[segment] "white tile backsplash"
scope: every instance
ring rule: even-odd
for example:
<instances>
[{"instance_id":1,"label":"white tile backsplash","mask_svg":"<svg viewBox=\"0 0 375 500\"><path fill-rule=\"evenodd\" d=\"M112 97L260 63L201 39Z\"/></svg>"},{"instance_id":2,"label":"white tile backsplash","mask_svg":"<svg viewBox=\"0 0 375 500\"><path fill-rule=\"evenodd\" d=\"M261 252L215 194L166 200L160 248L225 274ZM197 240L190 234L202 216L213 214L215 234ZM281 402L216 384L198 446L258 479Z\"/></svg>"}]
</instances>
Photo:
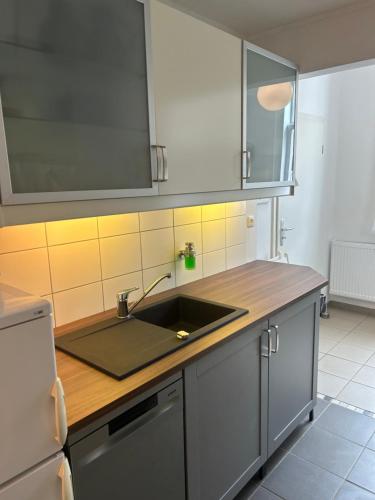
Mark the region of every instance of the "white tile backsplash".
<instances>
[{"instance_id":1,"label":"white tile backsplash","mask_svg":"<svg viewBox=\"0 0 375 500\"><path fill-rule=\"evenodd\" d=\"M84 286L82 286L53 294L56 326L59 326L79 319L83 317L89 316L103 311L103 299L102 284L99 282Z\"/></svg>"},{"instance_id":2,"label":"white tile backsplash","mask_svg":"<svg viewBox=\"0 0 375 500\"><path fill-rule=\"evenodd\" d=\"M174 235L173 228L163 228L163 229L147 231L141 233L142 261L144 270L145 269L168 263L175 260L174 249Z\"/></svg>"},{"instance_id":3,"label":"white tile backsplash","mask_svg":"<svg viewBox=\"0 0 375 500\"><path fill-rule=\"evenodd\" d=\"M210 252L221 249L224 249L226 245L226 241L225 232L226 232L225 219L219 219L221 220L216 220L202 223L203 249L204 253Z\"/></svg>"},{"instance_id":4,"label":"white tile backsplash","mask_svg":"<svg viewBox=\"0 0 375 500\"><path fill-rule=\"evenodd\" d=\"M241 244L246 242L246 216L240 216L236 217L226 218L226 245L227 247Z\"/></svg>"},{"instance_id":5,"label":"white tile backsplash","mask_svg":"<svg viewBox=\"0 0 375 500\"><path fill-rule=\"evenodd\" d=\"M194 223L201 222L201 215L202 211L201 206L195 206L191 207L186 207L174 209L174 224L175 226Z\"/></svg>"},{"instance_id":6,"label":"white tile backsplash","mask_svg":"<svg viewBox=\"0 0 375 500\"><path fill-rule=\"evenodd\" d=\"M100 250L102 277L106 279L122 275L141 270L142 266L141 254L140 237L139 233L133 233L124 235L105 238L100 239Z\"/></svg>"},{"instance_id":7,"label":"white tile backsplash","mask_svg":"<svg viewBox=\"0 0 375 500\"><path fill-rule=\"evenodd\" d=\"M241 265L245 263L246 263L246 245L244 244L240 244L242 245L238 245L226 248L226 263L227 269L230 269Z\"/></svg>"},{"instance_id":8,"label":"white tile backsplash","mask_svg":"<svg viewBox=\"0 0 375 500\"><path fill-rule=\"evenodd\" d=\"M246 201L240 201L238 202L230 202L226 203L226 217L233 217L246 214Z\"/></svg>"},{"instance_id":9,"label":"white tile backsplash","mask_svg":"<svg viewBox=\"0 0 375 500\"><path fill-rule=\"evenodd\" d=\"M139 218L138 213L132 213L130 214L124 214L108 216L98 217L98 229L100 238L122 235L132 233L139 232Z\"/></svg>"},{"instance_id":10,"label":"white tile backsplash","mask_svg":"<svg viewBox=\"0 0 375 500\"><path fill-rule=\"evenodd\" d=\"M203 276L206 277L226 270L226 253L225 249L212 252L203 254Z\"/></svg>"},{"instance_id":11,"label":"white tile backsplash","mask_svg":"<svg viewBox=\"0 0 375 500\"><path fill-rule=\"evenodd\" d=\"M206 205L202 206L202 221L207 221L219 219L224 219L226 216L226 207L225 203L221 203L223 204L216 204Z\"/></svg>"},{"instance_id":12,"label":"white tile backsplash","mask_svg":"<svg viewBox=\"0 0 375 500\"><path fill-rule=\"evenodd\" d=\"M46 223L46 227L47 241L49 246L89 240L98 238L97 222L97 218L86 218L80 219L50 222Z\"/></svg>"},{"instance_id":13,"label":"white tile backsplash","mask_svg":"<svg viewBox=\"0 0 375 500\"><path fill-rule=\"evenodd\" d=\"M36 295L46 295L51 293L51 284L48 260L47 248L22 251L0 255L0 279L5 282L15 287L19 288Z\"/></svg>"},{"instance_id":14,"label":"white tile backsplash","mask_svg":"<svg viewBox=\"0 0 375 500\"><path fill-rule=\"evenodd\" d=\"M136 285L140 290L132 294L133 301L157 277L170 271L173 278L164 280L151 293L157 293L245 263L250 239L255 239L255 230L246 228L246 202L236 202L127 214L123 214L66 221L0 228L0 280L35 294L45 296L53 302L57 326L115 307L117 291ZM186 271L183 260L177 260L178 251L183 249L186 241L193 241L197 250L196 269Z\"/></svg>"},{"instance_id":15,"label":"white tile backsplash","mask_svg":"<svg viewBox=\"0 0 375 500\"><path fill-rule=\"evenodd\" d=\"M139 214L140 220L140 230L143 231L162 228L171 227L173 226L173 212L172 208L167 210L152 211L146 212L142 212Z\"/></svg>"},{"instance_id":16,"label":"white tile backsplash","mask_svg":"<svg viewBox=\"0 0 375 500\"><path fill-rule=\"evenodd\" d=\"M101 281L101 271L98 240L90 240L86 241L49 247L49 255L51 271L52 291L56 292L69 289L91 283Z\"/></svg>"},{"instance_id":17,"label":"white tile backsplash","mask_svg":"<svg viewBox=\"0 0 375 500\"><path fill-rule=\"evenodd\" d=\"M46 239L45 224L33 224L29 225L23 225L0 228L0 254L20 251L25 250L34 249L46 246Z\"/></svg>"}]
</instances>

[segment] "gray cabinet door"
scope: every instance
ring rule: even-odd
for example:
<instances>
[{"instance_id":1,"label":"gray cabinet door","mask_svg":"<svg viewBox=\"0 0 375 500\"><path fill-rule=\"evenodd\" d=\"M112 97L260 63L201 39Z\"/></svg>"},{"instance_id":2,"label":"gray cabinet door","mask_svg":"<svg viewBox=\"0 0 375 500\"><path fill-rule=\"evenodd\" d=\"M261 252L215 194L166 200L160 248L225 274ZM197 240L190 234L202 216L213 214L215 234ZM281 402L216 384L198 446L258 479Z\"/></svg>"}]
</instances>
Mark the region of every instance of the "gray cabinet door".
<instances>
[{"instance_id":1,"label":"gray cabinet door","mask_svg":"<svg viewBox=\"0 0 375 500\"><path fill-rule=\"evenodd\" d=\"M244 41L243 50L243 154L243 189L259 187L291 186L294 182L294 138L298 71L293 63Z\"/></svg>"},{"instance_id":2,"label":"gray cabinet door","mask_svg":"<svg viewBox=\"0 0 375 500\"><path fill-rule=\"evenodd\" d=\"M2 204L15 204L156 195L158 190L156 167L155 132L155 122L151 84L149 6L148 1L93 0L80 2L72 1L38 0L32 7L26 2L3 0L0 21L0 183Z\"/></svg>"},{"instance_id":3,"label":"gray cabinet door","mask_svg":"<svg viewBox=\"0 0 375 500\"><path fill-rule=\"evenodd\" d=\"M314 406L316 398L317 361L318 349L319 313L319 293L315 293L291 306L271 318L269 324L271 330L273 351L269 359L269 397L268 420L268 457L272 454L300 422L302 417L308 413ZM278 326L279 344L277 348L277 343L275 326Z\"/></svg>"},{"instance_id":4,"label":"gray cabinet door","mask_svg":"<svg viewBox=\"0 0 375 500\"><path fill-rule=\"evenodd\" d=\"M188 500L213 500L233 498L263 463L266 457L267 409L267 358L261 355L268 336L262 332L268 326L267 324L244 331L185 369L185 394Z\"/></svg>"}]
</instances>

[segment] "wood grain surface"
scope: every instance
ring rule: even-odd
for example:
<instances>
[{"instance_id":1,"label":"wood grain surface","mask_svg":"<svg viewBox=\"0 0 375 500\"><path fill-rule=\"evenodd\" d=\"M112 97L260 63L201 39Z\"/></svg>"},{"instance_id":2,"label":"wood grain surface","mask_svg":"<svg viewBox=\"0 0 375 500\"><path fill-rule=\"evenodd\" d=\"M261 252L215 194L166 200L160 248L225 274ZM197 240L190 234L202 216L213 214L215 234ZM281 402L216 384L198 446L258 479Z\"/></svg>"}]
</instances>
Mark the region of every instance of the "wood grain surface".
<instances>
[{"instance_id":1,"label":"wood grain surface","mask_svg":"<svg viewBox=\"0 0 375 500\"><path fill-rule=\"evenodd\" d=\"M116 380L60 351L56 351L58 372L64 387L69 429L73 432L98 416L120 404L187 365L193 360L218 344L228 339L240 330L261 321L305 296L325 286L328 281L319 274L307 267L261 261L255 261L244 265L147 298L143 304L149 304L166 297L181 293L234 306L248 309L249 313L169 355L121 381ZM111 310L55 329L55 335L61 335L115 315L115 311Z\"/></svg>"}]
</instances>

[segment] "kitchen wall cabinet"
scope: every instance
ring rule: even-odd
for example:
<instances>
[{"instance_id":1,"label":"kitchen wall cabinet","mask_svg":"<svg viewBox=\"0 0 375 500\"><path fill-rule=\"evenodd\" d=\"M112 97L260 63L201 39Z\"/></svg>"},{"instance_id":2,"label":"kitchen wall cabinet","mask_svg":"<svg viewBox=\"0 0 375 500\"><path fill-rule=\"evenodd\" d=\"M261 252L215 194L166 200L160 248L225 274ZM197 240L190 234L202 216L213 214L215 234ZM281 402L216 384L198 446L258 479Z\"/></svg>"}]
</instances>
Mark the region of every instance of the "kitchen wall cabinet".
<instances>
[{"instance_id":1,"label":"kitchen wall cabinet","mask_svg":"<svg viewBox=\"0 0 375 500\"><path fill-rule=\"evenodd\" d=\"M166 147L168 158L169 174L168 181L160 184L160 194L170 194L236 190L241 188L240 157L241 147L241 40L235 37L157 1L152 1L151 9L153 76L156 116L156 131L157 143Z\"/></svg>"},{"instance_id":2,"label":"kitchen wall cabinet","mask_svg":"<svg viewBox=\"0 0 375 500\"><path fill-rule=\"evenodd\" d=\"M314 293L290 306L260 325L241 332L225 344L217 348L185 369L186 448L188 495L189 500L232 499L314 407L316 400L316 393L319 317L319 293Z\"/></svg>"},{"instance_id":3,"label":"kitchen wall cabinet","mask_svg":"<svg viewBox=\"0 0 375 500\"><path fill-rule=\"evenodd\" d=\"M241 40L227 33L155 0L132 0L125 2L96 0L90 3L90 17L78 2L66 2L60 11L52 8L53 0L39 0L30 22L29 10L25 3L18 10L16 1L6 0L0 24L0 76L1 80L0 127L0 187L1 193L0 226L134 212L287 195L291 194L292 178L282 182L275 173L269 183L268 170L257 166L257 152L253 159L253 171L261 174L242 179L250 165L242 151L252 143L241 145L242 81ZM261 128L251 131L263 149L262 137L273 141L270 123L261 121ZM285 147L277 146L275 154L288 158L287 146L293 142L285 140ZM258 115L249 114L249 131ZM289 127L289 138L293 136L293 127ZM277 132L280 119L273 126ZM64 21L64 30L59 29Z\"/></svg>"},{"instance_id":4,"label":"kitchen wall cabinet","mask_svg":"<svg viewBox=\"0 0 375 500\"><path fill-rule=\"evenodd\" d=\"M2 204L11 204L140 196L158 194L158 178L164 174L157 170L157 155L161 153L155 147L155 129L151 79L149 3L132 0L125 2L94 0L88 8L76 2L66 2L58 8L53 0L40 0L32 10L23 2L5 0L0 21L0 70L2 114L0 118L0 175Z\"/></svg>"},{"instance_id":5,"label":"kitchen wall cabinet","mask_svg":"<svg viewBox=\"0 0 375 500\"><path fill-rule=\"evenodd\" d=\"M266 459L267 451L267 360L261 352L266 341L264 331L268 328L266 324L243 332L232 340L203 357L185 370L185 404L187 441L188 499L212 500L233 498L250 479Z\"/></svg>"},{"instance_id":6,"label":"kitchen wall cabinet","mask_svg":"<svg viewBox=\"0 0 375 500\"><path fill-rule=\"evenodd\" d=\"M295 126L297 83L298 72L294 64L282 58L244 41L243 48L243 90L242 165L243 190L258 187L294 186L294 170Z\"/></svg>"}]
</instances>

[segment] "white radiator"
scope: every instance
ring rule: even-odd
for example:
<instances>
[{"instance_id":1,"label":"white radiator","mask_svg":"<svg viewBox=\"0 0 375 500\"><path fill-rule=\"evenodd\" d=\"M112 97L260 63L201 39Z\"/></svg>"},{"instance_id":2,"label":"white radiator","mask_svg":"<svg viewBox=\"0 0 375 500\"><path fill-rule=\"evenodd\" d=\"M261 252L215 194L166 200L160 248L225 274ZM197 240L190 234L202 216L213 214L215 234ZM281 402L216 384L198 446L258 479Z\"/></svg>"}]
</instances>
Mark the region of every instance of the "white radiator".
<instances>
[{"instance_id":1,"label":"white radiator","mask_svg":"<svg viewBox=\"0 0 375 500\"><path fill-rule=\"evenodd\" d=\"M375 302L375 244L358 243L338 241L333 241L331 247L330 284L330 294L333 295L366 301Z\"/></svg>"}]
</instances>

